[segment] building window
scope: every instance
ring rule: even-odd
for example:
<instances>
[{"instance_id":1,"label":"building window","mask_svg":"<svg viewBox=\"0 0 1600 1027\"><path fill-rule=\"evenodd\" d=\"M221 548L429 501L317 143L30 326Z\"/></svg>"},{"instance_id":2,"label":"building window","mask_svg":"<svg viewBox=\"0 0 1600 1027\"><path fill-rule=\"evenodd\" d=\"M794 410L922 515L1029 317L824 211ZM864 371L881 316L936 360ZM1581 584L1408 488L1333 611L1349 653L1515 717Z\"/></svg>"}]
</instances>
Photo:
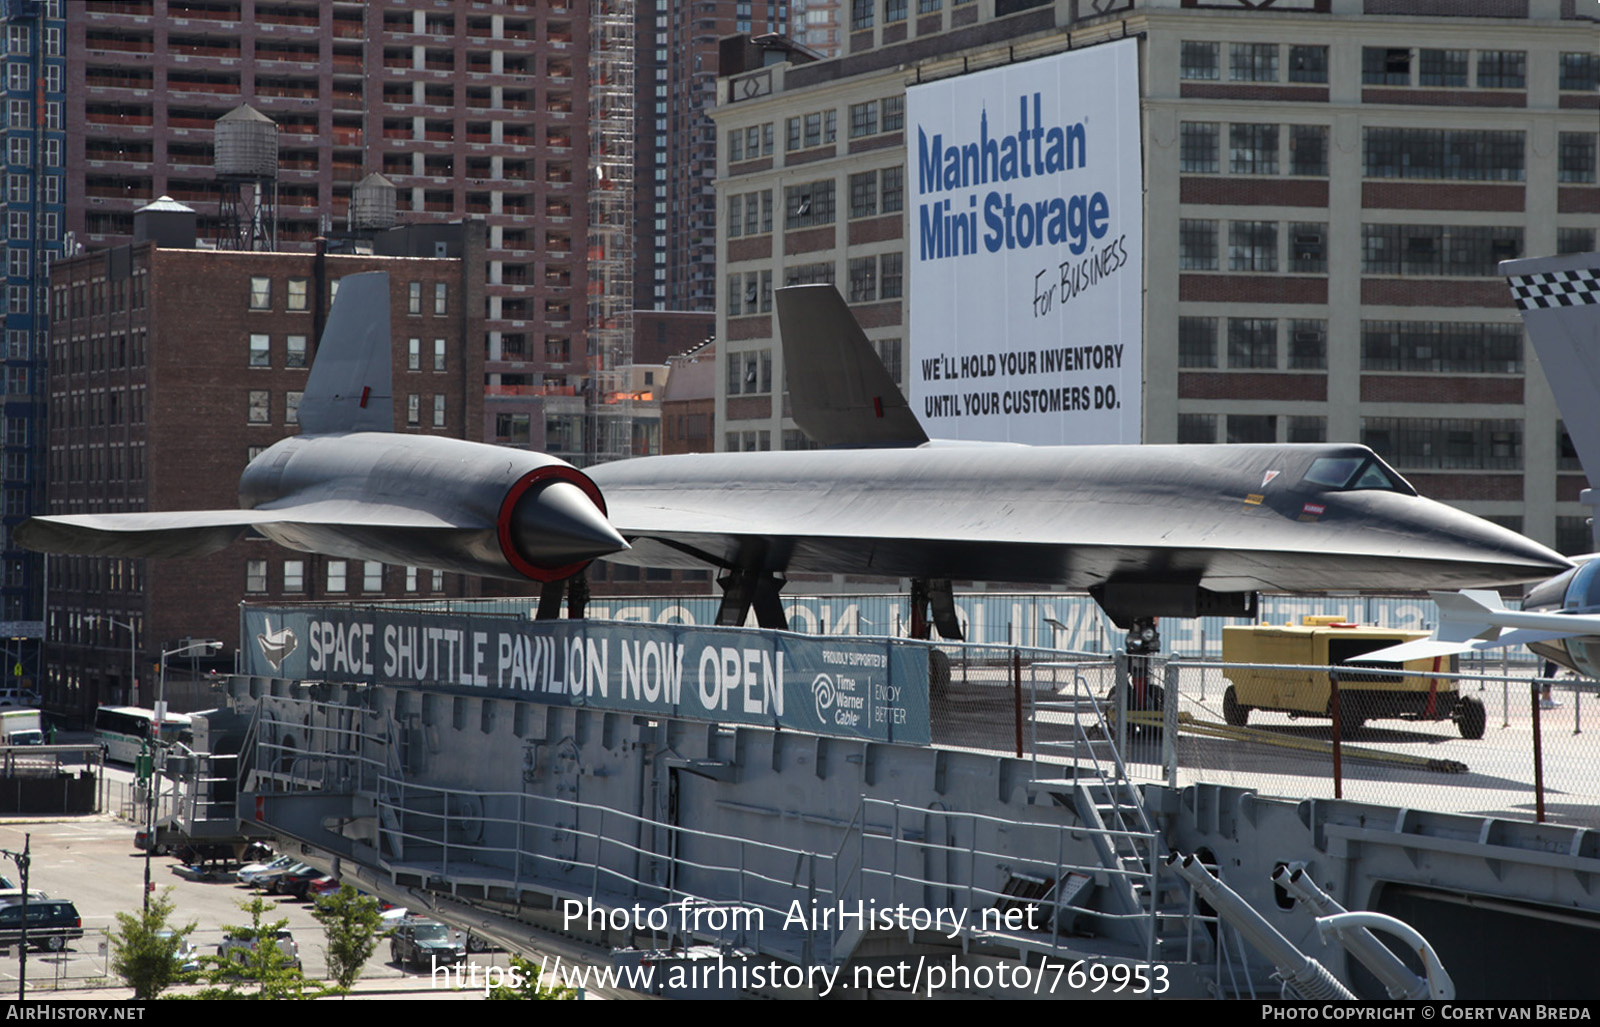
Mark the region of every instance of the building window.
<instances>
[{"instance_id":1,"label":"building window","mask_svg":"<svg viewBox=\"0 0 1600 1027\"><path fill-rule=\"evenodd\" d=\"M1216 80L1220 78L1220 44L1215 42L1184 41L1181 45L1180 68L1180 78L1187 80Z\"/></svg>"},{"instance_id":2,"label":"building window","mask_svg":"<svg viewBox=\"0 0 1600 1027\"><path fill-rule=\"evenodd\" d=\"M1364 47L1362 53L1362 83L1368 85L1389 85L1410 86L1411 48L1388 48Z\"/></svg>"},{"instance_id":3,"label":"building window","mask_svg":"<svg viewBox=\"0 0 1600 1027\"><path fill-rule=\"evenodd\" d=\"M435 372L442 372L446 370L446 340L442 338L436 338L434 341L433 354L433 362L432 367Z\"/></svg>"},{"instance_id":4,"label":"building window","mask_svg":"<svg viewBox=\"0 0 1600 1027\"><path fill-rule=\"evenodd\" d=\"M304 311L308 309L308 281L303 278L292 278L287 281L286 302L286 308L291 311Z\"/></svg>"},{"instance_id":5,"label":"building window","mask_svg":"<svg viewBox=\"0 0 1600 1027\"><path fill-rule=\"evenodd\" d=\"M288 593L300 593L304 591L304 560L285 560L283 567L283 592Z\"/></svg>"},{"instance_id":6,"label":"building window","mask_svg":"<svg viewBox=\"0 0 1600 1027\"><path fill-rule=\"evenodd\" d=\"M383 572L384 566L381 561L363 561L363 592L381 592L383 588Z\"/></svg>"},{"instance_id":7,"label":"building window","mask_svg":"<svg viewBox=\"0 0 1600 1027\"><path fill-rule=\"evenodd\" d=\"M885 214L903 211L904 201L904 166L897 166L883 169L880 173L880 211Z\"/></svg>"},{"instance_id":8,"label":"building window","mask_svg":"<svg viewBox=\"0 0 1600 1027\"><path fill-rule=\"evenodd\" d=\"M1327 227L1325 223L1291 223L1289 227L1289 271L1301 273L1324 273L1327 269L1325 243Z\"/></svg>"},{"instance_id":9,"label":"building window","mask_svg":"<svg viewBox=\"0 0 1600 1027\"><path fill-rule=\"evenodd\" d=\"M1179 264L1180 270L1217 270L1218 263L1217 222L1209 220L1181 219L1180 224L1180 243Z\"/></svg>"},{"instance_id":10,"label":"building window","mask_svg":"<svg viewBox=\"0 0 1600 1027\"><path fill-rule=\"evenodd\" d=\"M407 425L410 427L420 427L420 395L414 393L408 395L407 408Z\"/></svg>"},{"instance_id":11,"label":"building window","mask_svg":"<svg viewBox=\"0 0 1600 1027\"><path fill-rule=\"evenodd\" d=\"M1277 251L1278 234L1276 221L1235 221L1230 223L1229 267L1231 271L1273 272L1278 270Z\"/></svg>"},{"instance_id":12,"label":"building window","mask_svg":"<svg viewBox=\"0 0 1600 1027\"><path fill-rule=\"evenodd\" d=\"M1477 70L1478 87L1486 89L1525 89L1526 54L1522 51L1480 51L1478 55Z\"/></svg>"},{"instance_id":13,"label":"building window","mask_svg":"<svg viewBox=\"0 0 1600 1027\"><path fill-rule=\"evenodd\" d=\"M1593 228L1571 227L1557 227L1557 254L1562 255L1592 252L1595 248L1596 232Z\"/></svg>"},{"instance_id":14,"label":"building window","mask_svg":"<svg viewBox=\"0 0 1600 1027\"><path fill-rule=\"evenodd\" d=\"M422 299L422 286L420 282L409 282L408 287L408 313L414 315L420 315Z\"/></svg>"},{"instance_id":15,"label":"building window","mask_svg":"<svg viewBox=\"0 0 1600 1027\"><path fill-rule=\"evenodd\" d=\"M1217 427L1217 418L1214 414L1180 413L1178 417L1177 443L1182 444L1212 444L1216 443Z\"/></svg>"},{"instance_id":16,"label":"building window","mask_svg":"<svg viewBox=\"0 0 1600 1027\"><path fill-rule=\"evenodd\" d=\"M1184 173L1216 173L1219 169L1219 149L1220 127L1219 123L1183 122L1181 126L1180 161L1180 171Z\"/></svg>"},{"instance_id":17,"label":"building window","mask_svg":"<svg viewBox=\"0 0 1600 1027\"><path fill-rule=\"evenodd\" d=\"M1291 319L1289 323L1288 365L1290 369L1314 370L1327 368L1327 336L1326 321L1319 319Z\"/></svg>"},{"instance_id":18,"label":"building window","mask_svg":"<svg viewBox=\"0 0 1600 1027\"><path fill-rule=\"evenodd\" d=\"M414 566L407 566L405 569L405 591L409 593L413 593L418 591L418 568Z\"/></svg>"},{"instance_id":19,"label":"building window","mask_svg":"<svg viewBox=\"0 0 1600 1027\"><path fill-rule=\"evenodd\" d=\"M263 559L253 559L246 562L246 591L250 593L264 593L267 589L267 561Z\"/></svg>"},{"instance_id":20,"label":"building window","mask_svg":"<svg viewBox=\"0 0 1600 1027\"><path fill-rule=\"evenodd\" d=\"M727 354L726 362L728 395L771 393L771 351L763 349Z\"/></svg>"},{"instance_id":21,"label":"building window","mask_svg":"<svg viewBox=\"0 0 1600 1027\"><path fill-rule=\"evenodd\" d=\"M880 297L885 300L903 297L903 254L897 252L880 255Z\"/></svg>"},{"instance_id":22,"label":"building window","mask_svg":"<svg viewBox=\"0 0 1600 1027\"><path fill-rule=\"evenodd\" d=\"M1412 225L1383 225L1363 224L1363 274L1496 276L1498 261L1517 258L1522 252L1523 230L1519 227Z\"/></svg>"},{"instance_id":23,"label":"building window","mask_svg":"<svg viewBox=\"0 0 1600 1027\"><path fill-rule=\"evenodd\" d=\"M873 340L872 344L885 368L897 385L901 385L903 380L903 347L901 338ZM784 449L793 449L785 438Z\"/></svg>"},{"instance_id":24,"label":"building window","mask_svg":"<svg viewBox=\"0 0 1600 1027\"><path fill-rule=\"evenodd\" d=\"M433 398L433 425L437 428L442 428L446 426L446 396L442 394L435 394Z\"/></svg>"},{"instance_id":25,"label":"building window","mask_svg":"<svg viewBox=\"0 0 1600 1027\"><path fill-rule=\"evenodd\" d=\"M1236 44L1230 44L1230 80L1250 82L1276 82L1278 77L1279 48L1277 44Z\"/></svg>"},{"instance_id":26,"label":"building window","mask_svg":"<svg viewBox=\"0 0 1600 1027\"><path fill-rule=\"evenodd\" d=\"M904 105L905 101L903 96L885 98L882 102L882 117L881 128L884 133L903 131L904 125Z\"/></svg>"},{"instance_id":27,"label":"building window","mask_svg":"<svg viewBox=\"0 0 1600 1027\"><path fill-rule=\"evenodd\" d=\"M874 19L876 0L851 0L851 31L859 31L872 28L874 24Z\"/></svg>"},{"instance_id":28,"label":"building window","mask_svg":"<svg viewBox=\"0 0 1600 1027\"><path fill-rule=\"evenodd\" d=\"M907 0L885 0L884 18L886 23L890 23L907 20Z\"/></svg>"},{"instance_id":29,"label":"building window","mask_svg":"<svg viewBox=\"0 0 1600 1027\"><path fill-rule=\"evenodd\" d=\"M1217 319L1213 317L1185 316L1179 318L1178 336L1179 340L1179 368L1215 368L1217 364L1217 344L1218 338Z\"/></svg>"},{"instance_id":30,"label":"building window","mask_svg":"<svg viewBox=\"0 0 1600 1027\"><path fill-rule=\"evenodd\" d=\"M849 131L850 138L857 138L878 133L878 101L870 101L862 104L851 105L849 109L850 126Z\"/></svg>"},{"instance_id":31,"label":"building window","mask_svg":"<svg viewBox=\"0 0 1600 1027\"><path fill-rule=\"evenodd\" d=\"M1385 371L1484 374L1520 374L1524 371L1521 327L1515 324L1421 321L1363 321L1361 328L1361 370L1366 371Z\"/></svg>"},{"instance_id":32,"label":"building window","mask_svg":"<svg viewBox=\"0 0 1600 1027\"><path fill-rule=\"evenodd\" d=\"M252 334L249 338L249 367L270 367L270 340L268 335L262 334Z\"/></svg>"},{"instance_id":33,"label":"building window","mask_svg":"<svg viewBox=\"0 0 1600 1027\"><path fill-rule=\"evenodd\" d=\"M1367 127L1363 131L1364 175L1376 178L1430 178L1463 180L1520 181L1524 179L1524 132L1518 131L1447 130Z\"/></svg>"},{"instance_id":34,"label":"building window","mask_svg":"<svg viewBox=\"0 0 1600 1027\"><path fill-rule=\"evenodd\" d=\"M825 262L793 266L785 270L785 286L807 284L834 284L836 275L835 266L832 262Z\"/></svg>"},{"instance_id":35,"label":"building window","mask_svg":"<svg viewBox=\"0 0 1600 1027\"><path fill-rule=\"evenodd\" d=\"M1559 133L1558 162L1558 180L1562 182L1583 183L1594 183L1596 179L1596 134L1591 132L1567 133Z\"/></svg>"},{"instance_id":36,"label":"building window","mask_svg":"<svg viewBox=\"0 0 1600 1027\"><path fill-rule=\"evenodd\" d=\"M271 279L266 277L251 277L250 282L250 289L249 308L253 310L271 310Z\"/></svg>"},{"instance_id":37,"label":"building window","mask_svg":"<svg viewBox=\"0 0 1600 1027\"><path fill-rule=\"evenodd\" d=\"M830 179L787 188L785 192L786 212L785 228L792 229L832 223L835 215L834 202L835 182Z\"/></svg>"},{"instance_id":38,"label":"building window","mask_svg":"<svg viewBox=\"0 0 1600 1027\"><path fill-rule=\"evenodd\" d=\"M877 299L876 257L849 259L848 270L849 302L871 302Z\"/></svg>"},{"instance_id":39,"label":"building window","mask_svg":"<svg viewBox=\"0 0 1600 1027\"><path fill-rule=\"evenodd\" d=\"M849 178L850 200L850 217L855 218L873 216L877 215L877 197L878 175L876 170L857 174L852 174Z\"/></svg>"},{"instance_id":40,"label":"building window","mask_svg":"<svg viewBox=\"0 0 1600 1027\"><path fill-rule=\"evenodd\" d=\"M1237 415L1231 414L1226 417L1227 444L1274 444L1276 440L1276 417L1272 415Z\"/></svg>"},{"instance_id":41,"label":"building window","mask_svg":"<svg viewBox=\"0 0 1600 1027\"><path fill-rule=\"evenodd\" d=\"M271 408L270 399L271 393L267 390L250 390L248 397L248 422L254 424L263 424L270 423L270 412Z\"/></svg>"},{"instance_id":42,"label":"building window","mask_svg":"<svg viewBox=\"0 0 1600 1027\"><path fill-rule=\"evenodd\" d=\"M442 592L444 589L444 572L434 569L431 573L431 590L434 592Z\"/></svg>"},{"instance_id":43,"label":"building window","mask_svg":"<svg viewBox=\"0 0 1600 1027\"><path fill-rule=\"evenodd\" d=\"M1228 318L1228 366L1233 369L1273 369L1277 367L1277 323L1276 319Z\"/></svg>"},{"instance_id":44,"label":"building window","mask_svg":"<svg viewBox=\"0 0 1600 1027\"><path fill-rule=\"evenodd\" d=\"M298 425L298 409L303 397L303 391L289 391L285 393L286 407L285 425Z\"/></svg>"},{"instance_id":45,"label":"building window","mask_svg":"<svg viewBox=\"0 0 1600 1027\"><path fill-rule=\"evenodd\" d=\"M1437 87L1466 87L1468 74L1468 50L1448 50L1422 49L1419 54L1419 85Z\"/></svg>"},{"instance_id":46,"label":"building window","mask_svg":"<svg viewBox=\"0 0 1600 1027\"><path fill-rule=\"evenodd\" d=\"M448 286L441 282L434 285L434 314L442 316L447 314L448 304Z\"/></svg>"},{"instance_id":47,"label":"building window","mask_svg":"<svg viewBox=\"0 0 1600 1027\"><path fill-rule=\"evenodd\" d=\"M1327 159L1328 139L1328 127L1321 125L1291 125L1289 132L1290 160L1290 174L1297 175L1326 177L1328 173Z\"/></svg>"},{"instance_id":48,"label":"building window","mask_svg":"<svg viewBox=\"0 0 1600 1027\"><path fill-rule=\"evenodd\" d=\"M347 587L347 563L343 560L329 560L326 566L326 591L330 593L343 593Z\"/></svg>"},{"instance_id":49,"label":"building window","mask_svg":"<svg viewBox=\"0 0 1600 1027\"><path fill-rule=\"evenodd\" d=\"M286 341L286 367L295 368L301 368L307 366L307 337L303 335L288 335Z\"/></svg>"},{"instance_id":50,"label":"building window","mask_svg":"<svg viewBox=\"0 0 1600 1027\"><path fill-rule=\"evenodd\" d=\"M1288 80L1293 83L1328 83L1328 47L1324 45L1291 45L1289 49Z\"/></svg>"},{"instance_id":51,"label":"building window","mask_svg":"<svg viewBox=\"0 0 1600 1027\"><path fill-rule=\"evenodd\" d=\"M1237 175L1276 175L1278 171L1278 126L1274 124L1231 124L1230 129L1230 173Z\"/></svg>"},{"instance_id":52,"label":"building window","mask_svg":"<svg viewBox=\"0 0 1600 1027\"><path fill-rule=\"evenodd\" d=\"M1362 418L1361 441L1396 468L1411 469L1521 470L1522 466L1522 422L1518 420L1399 418Z\"/></svg>"},{"instance_id":53,"label":"building window","mask_svg":"<svg viewBox=\"0 0 1600 1027\"><path fill-rule=\"evenodd\" d=\"M1561 91L1593 92L1600 87L1600 56L1593 53L1573 53L1561 53L1559 85Z\"/></svg>"},{"instance_id":54,"label":"building window","mask_svg":"<svg viewBox=\"0 0 1600 1027\"><path fill-rule=\"evenodd\" d=\"M421 338L408 338L407 369L411 371L419 371L421 366Z\"/></svg>"},{"instance_id":55,"label":"building window","mask_svg":"<svg viewBox=\"0 0 1600 1027\"><path fill-rule=\"evenodd\" d=\"M1317 416L1292 416L1287 418L1287 433L1286 442L1293 444L1318 444L1326 442L1326 418Z\"/></svg>"}]
</instances>

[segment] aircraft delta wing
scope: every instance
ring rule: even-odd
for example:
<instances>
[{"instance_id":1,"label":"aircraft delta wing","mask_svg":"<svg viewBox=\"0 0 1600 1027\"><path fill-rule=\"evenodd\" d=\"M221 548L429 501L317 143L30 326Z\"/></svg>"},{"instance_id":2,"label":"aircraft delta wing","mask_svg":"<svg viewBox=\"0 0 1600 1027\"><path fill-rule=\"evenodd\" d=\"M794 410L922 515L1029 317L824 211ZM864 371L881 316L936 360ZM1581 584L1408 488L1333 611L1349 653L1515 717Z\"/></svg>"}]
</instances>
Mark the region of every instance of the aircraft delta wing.
<instances>
[{"instance_id":1,"label":"aircraft delta wing","mask_svg":"<svg viewBox=\"0 0 1600 1027\"><path fill-rule=\"evenodd\" d=\"M16 541L28 549L76 555L139 557L200 556L220 550L251 528L287 547L310 552L487 576L553 581L576 574L591 558L627 547L605 519L602 496L591 480L566 462L541 454L441 437L394 433L391 369L389 275L377 271L343 278L298 408L302 434L283 439L250 462L240 479L240 509L47 516L33 518L16 529Z\"/></svg>"},{"instance_id":2,"label":"aircraft delta wing","mask_svg":"<svg viewBox=\"0 0 1600 1027\"><path fill-rule=\"evenodd\" d=\"M907 448L694 454L626 460L589 469L607 499L610 519L633 548L607 559L653 567L718 567L725 571L725 622L741 622L752 605L765 626L781 626L781 577L788 572L860 573L934 580L959 579L1088 588L1119 625L1150 617L1219 613L1250 614L1255 591L1389 590L1496 585L1531 580L1570 566L1561 556L1508 530L1424 498L1366 447L1350 444L1025 447L933 444ZM881 367L860 330L838 330L852 315L831 285L779 290L778 309L786 367L809 367L815 352ZM851 410L835 441L850 445L904 445L913 415L885 373L872 385L833 403L792 392L797 423L811 407ZM803 296L806 306L831 303L833 310L796 318L794 300Z\"/></svg>"}]
</instances>

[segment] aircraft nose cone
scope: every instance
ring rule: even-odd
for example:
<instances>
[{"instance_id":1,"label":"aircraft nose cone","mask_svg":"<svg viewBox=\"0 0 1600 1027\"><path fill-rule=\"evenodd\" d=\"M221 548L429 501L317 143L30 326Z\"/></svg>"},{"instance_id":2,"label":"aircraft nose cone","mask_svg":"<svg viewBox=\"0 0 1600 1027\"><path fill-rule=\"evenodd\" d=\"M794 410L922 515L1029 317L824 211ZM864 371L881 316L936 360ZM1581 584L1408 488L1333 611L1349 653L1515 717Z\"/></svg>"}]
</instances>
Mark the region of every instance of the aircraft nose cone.
<instances>
[{"instance_id":1,"label":"aircraft nose cone","mask_svg":"<svg viewBox=\"0 0 1600 1027\"><path fill-rule=\"evenodd\" d=\"M1464 582L1450 587L1473 587L1536 580L1564 572L1571 567L1571 562L1556 552L1512 530L1450 508L1443 508L1449 510L1453 522L1446 536L1455 545L1475 551L1469 562L1477 564L1480 581L1476 583Z\"/></svg>"},{"instance_id":2,"label":"aircraft nose cone","mask_svg":"<svg viewBox=\"0 0 1600 1027\"><path fill-rule=\"evenodd\" d=\"M511 539L519 554L530 563L543 567L559 567L592 559L630 548L593 501L580 487L568 481L552 480L532 488L517 501L510 523Z\"/></svg>"}]
</instances>

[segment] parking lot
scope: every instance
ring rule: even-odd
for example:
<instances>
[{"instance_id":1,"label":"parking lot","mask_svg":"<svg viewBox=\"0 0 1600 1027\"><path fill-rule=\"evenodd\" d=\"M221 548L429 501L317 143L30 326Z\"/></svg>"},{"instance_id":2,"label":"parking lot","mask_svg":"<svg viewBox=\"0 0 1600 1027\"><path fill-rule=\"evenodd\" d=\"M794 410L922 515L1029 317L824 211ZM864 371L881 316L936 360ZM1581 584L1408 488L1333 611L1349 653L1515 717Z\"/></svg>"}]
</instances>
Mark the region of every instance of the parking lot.
<instances>
[{"instance_id":1,"label":"parking lot","mask_svg":"<svg viewBox=\"0 0 1600 1027\"><path fill-rule=\"evenodd\" d=\"M142 905L144 854L133 846L134 827L105 815L74 818L26 821L19 817L0 825L0 848L20 854L29 834L31 862L29 888L72 901L83 918L84 936L59 953L30 950L27 957L28 996L43 996L51 991L121 986L109 971L109 934L116 929L116 912L136 912ZM172 872L180 863L170 856L151 859L151 879L158 890L172 888L176 925L197 924L191 937L201 954L214 955L228 925L249 924L249 917L237 905L252 898L252 890L229 879L212 882L189 881ZM321 981L326 971L323 928L314 920L308 901L267 899L280 903L264 920L287 918L308 977ZM431 982L425 973L408 973L389 961L389 944L383 940L361 976L367 991L429 992ZM15 948L0 958L0 997L18 993L19 954ZM477 966L506 965L506 954L486 951L469 957ZM0 855L0 873L20 882L18 869L11 859Z\"/></svg>"}]
</instances>

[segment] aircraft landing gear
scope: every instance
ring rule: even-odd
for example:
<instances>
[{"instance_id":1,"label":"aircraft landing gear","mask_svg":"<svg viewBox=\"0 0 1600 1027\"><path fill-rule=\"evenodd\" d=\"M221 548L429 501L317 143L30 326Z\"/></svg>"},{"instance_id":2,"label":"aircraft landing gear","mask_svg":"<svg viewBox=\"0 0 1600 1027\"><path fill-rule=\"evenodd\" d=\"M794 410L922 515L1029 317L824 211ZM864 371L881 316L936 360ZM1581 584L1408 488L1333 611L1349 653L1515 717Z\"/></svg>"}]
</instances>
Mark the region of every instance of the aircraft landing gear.
<instances>
[{"instance_id":1,"label":"aircraft landing gear","mask_svg":"<svg viewBox=\"0 0 1600 1027\"><path fill-rule=\"evenodd\" d=\"M1131 738L1158 740L1164 731L1160 716L1164 709L1164 689L1151 680L1152 657L1160 651L1160 638L1156 619L1152 617L1134 618L1128 631L1125 644L1128 669L1129 691L1127 707L1130 713L1129 734Z\"/></svg>"}]
</instances>

